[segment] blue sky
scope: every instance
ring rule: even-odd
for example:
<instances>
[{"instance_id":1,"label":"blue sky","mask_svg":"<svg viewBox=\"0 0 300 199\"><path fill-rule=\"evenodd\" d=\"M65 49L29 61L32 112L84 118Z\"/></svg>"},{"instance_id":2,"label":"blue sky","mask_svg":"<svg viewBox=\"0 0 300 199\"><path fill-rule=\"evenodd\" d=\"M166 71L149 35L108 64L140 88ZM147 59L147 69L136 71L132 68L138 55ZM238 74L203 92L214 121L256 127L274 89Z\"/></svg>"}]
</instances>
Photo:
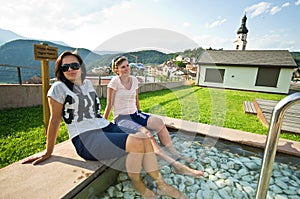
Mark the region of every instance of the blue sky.
<instances>
[{"instance_id":1,"label":"blue sky","mask_svg":"<svg viewBox=\"0 0 300 199\"><path fill-rule=\"evenodd\" d=\"M164 48L170 51L176 51L196 47L211 48L230 50L234 49L233 43L237 36L236 32L241 24L242 18L246 12L247 17L248 39L247 49L251 50L266 49L283 49L293 51L300 51L300 28L298 19L300 18L300 0L278 0L274 1L244 0L213 0L209 1L199 0L50 0L16 0L12 1L0 0L0 28L10 30L25 37L38 39L62 41L73 47L81 47L93 50L128 50L132 48L153 47ZM123 48L128 44L115 42L117 38L128 33L136 33L145 28L153 31L139 41L136 34L132 34L124 39L131 43L139 43L132 47ZM154 34L163 29L167 34L158 39L159 35ZM168 46L168 40L173 40L177 46ZM155 43L146 45L142 40ZM184 36L186 40L179 40Z\"/></svg>"}]
</instances>

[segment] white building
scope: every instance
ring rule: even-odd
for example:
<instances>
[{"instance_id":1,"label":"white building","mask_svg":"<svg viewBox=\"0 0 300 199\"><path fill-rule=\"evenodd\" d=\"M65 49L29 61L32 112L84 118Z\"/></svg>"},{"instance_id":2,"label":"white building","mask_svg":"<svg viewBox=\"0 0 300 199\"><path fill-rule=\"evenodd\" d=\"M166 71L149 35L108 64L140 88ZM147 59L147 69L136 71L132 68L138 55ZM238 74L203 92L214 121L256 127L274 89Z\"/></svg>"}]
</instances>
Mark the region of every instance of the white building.
<instances>
[{"instance_id":1,"label":"white building","mask_svg":"<svg viewBox=\"0 0 300 199\"><path fill-rule=\"evenodd\" d=\"M293 71L297 66L289 51L285 50L240 50L221 50L217 51L213 50L206 50L197 61L198 66L196 80L196 85L211 87L215 87L246 90L258 91L276 93L281 93L288 94Z\"/></svg>"}]
</instances>

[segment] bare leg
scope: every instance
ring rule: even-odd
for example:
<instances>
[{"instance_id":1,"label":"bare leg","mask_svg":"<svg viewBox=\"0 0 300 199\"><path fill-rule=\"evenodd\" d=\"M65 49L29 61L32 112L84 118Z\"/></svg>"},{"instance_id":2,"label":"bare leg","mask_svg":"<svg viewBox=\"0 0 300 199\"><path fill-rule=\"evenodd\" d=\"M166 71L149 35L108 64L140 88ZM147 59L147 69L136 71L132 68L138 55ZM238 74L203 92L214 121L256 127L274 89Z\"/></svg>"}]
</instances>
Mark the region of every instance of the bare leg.
<instances>
[{"instance_id":1,"label":"bare leg","mask_svg":"<svg viewBox=\"0 0 300 199\"><path fill-rule=\"evenodd\" d=\"M156 197L154 193L148 189L142 181L140 174L142 167L145 152L144 141L143 143L143 138L136 137L132 135L129 135L126 144L126 150L128 153L126 160L126 167L128 175L130 178L132 182L132 184L136 191L140 193L145 199L156 199Z\"/></svg>"},{"instance_id":2,"label":"bare leg","mask_svg":"<svg viewBox=\"0 0 300 199\"><path fill-rule=\"evenodd\" d=\"M150 140L148 139L146 140L144 140L145 146L145 154L143 164L144 168L148 175L152 177L155 181L157 186L157 191L159 195L166 195L171 197L178 198L187 199L187 198L184 194L180 192L172 186L166 184L163 178L159 172L158 169L158 164L156 159L156 155L154 154L152 144Z\"/></svg>"},{"instance_id":3,"label":"bare leg","mask_svg":"<svg viewBox=\"0 0 300 199\"><path fill-rule=\"evenodd\" d=\"M166 153L162 149L158 144L150 132L149 134L148 132L148 136L151 136L150 139L152 146L156 155L163 159L169 163L173 166L176 172L176 173L190 176L194 177L198 177L203 175L204 172L202 171L192 169L187 166L180 163L175 160ZM148 131L147 129L142 127L140 130L141 132L145 133L147 133L143 131Z\"/></svg>"},{"instance_id":4,"label":"bare leg","mask_svg":"<svg viewBox=\"0 0 300 199\"><path fill-rule=\"evenodd\" d=\"M173 145L169 132L161 119L156 117L151 116L148 120L147 127L148 128L154 130L158 133L158 137L163 146L165 146L168 151L173 155L175 156L175 159L181 159L189 163L193 162L194 160L193 158L189 158L179 154Z\"/></svg>"},{"instance_id":5,"label":"bare leg","mask_svg":"<svg viewBox=\"0 0 300 199\"><path fill-rule=\"evenodd\" d=\"M157 193L160 195L164 195L169 196L174 198L183 199L188 199L187 196L172 186L165 183L162 176L159 173L159 175L156 179L154 178L155 181L157 186ZM150 172L149 175L151 176Z\"/></svg>"}]
</instances>

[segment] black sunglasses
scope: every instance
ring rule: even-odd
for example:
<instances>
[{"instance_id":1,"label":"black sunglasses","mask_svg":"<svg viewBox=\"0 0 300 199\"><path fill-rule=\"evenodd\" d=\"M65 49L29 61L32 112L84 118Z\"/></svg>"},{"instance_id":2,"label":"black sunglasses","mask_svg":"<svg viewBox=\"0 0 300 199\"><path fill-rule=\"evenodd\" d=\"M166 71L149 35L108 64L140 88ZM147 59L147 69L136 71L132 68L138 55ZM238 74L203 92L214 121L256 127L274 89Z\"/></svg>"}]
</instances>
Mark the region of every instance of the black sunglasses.
<instances>
[{"instance_id":1,"label":"black sunglasses","mask_svg":"<svg viewBox=\"0 0 300 199\"><path fill-rule=\"evenodd\" d=\"M70 67L74 70L78 70L80 68L80 64L75 62L74 63L66 64L61 65L60 70L64 72L68 71L69 67Z\"/></svg>"}]
</instances>

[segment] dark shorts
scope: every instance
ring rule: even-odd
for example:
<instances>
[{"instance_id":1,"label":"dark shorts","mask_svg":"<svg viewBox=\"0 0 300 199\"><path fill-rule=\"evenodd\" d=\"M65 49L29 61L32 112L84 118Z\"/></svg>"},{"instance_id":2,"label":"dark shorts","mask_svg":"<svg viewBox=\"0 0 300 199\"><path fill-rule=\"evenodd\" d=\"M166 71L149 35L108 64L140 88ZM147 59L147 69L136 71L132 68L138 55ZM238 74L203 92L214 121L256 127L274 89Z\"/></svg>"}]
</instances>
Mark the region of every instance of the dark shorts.
<instances>
[{"instance_id":1,"label":"dark shorts","mask_svg":"<svg viewBox=\"0 0 300 199\"><path fill-rule=\"evenodd\" d=\"M110 123L107 127L82 133L75 137L71 139L73 143L79 156L87 160L107 160L115 158L119 158L126 155L126 143L128 134L121 130L116 124Z\"/></svg>"},{"instance_id":2,"label":"dark shorts","mask_svg":"<svg viewBox=\"0 0 300 199\"><path fill-rule=\"evenodd\" d=\"M123 130L123 128L127 129L131 129L135 131L137 131L140 127L144 126L145 128L147 125L148 120L150 116L150 115L147 114L140 111L136 111L135 113L128 115L120 115L114 120L117 125ZM125 131L128 133L131 133L129 132Z\"/></svg>"}]
</instances>

